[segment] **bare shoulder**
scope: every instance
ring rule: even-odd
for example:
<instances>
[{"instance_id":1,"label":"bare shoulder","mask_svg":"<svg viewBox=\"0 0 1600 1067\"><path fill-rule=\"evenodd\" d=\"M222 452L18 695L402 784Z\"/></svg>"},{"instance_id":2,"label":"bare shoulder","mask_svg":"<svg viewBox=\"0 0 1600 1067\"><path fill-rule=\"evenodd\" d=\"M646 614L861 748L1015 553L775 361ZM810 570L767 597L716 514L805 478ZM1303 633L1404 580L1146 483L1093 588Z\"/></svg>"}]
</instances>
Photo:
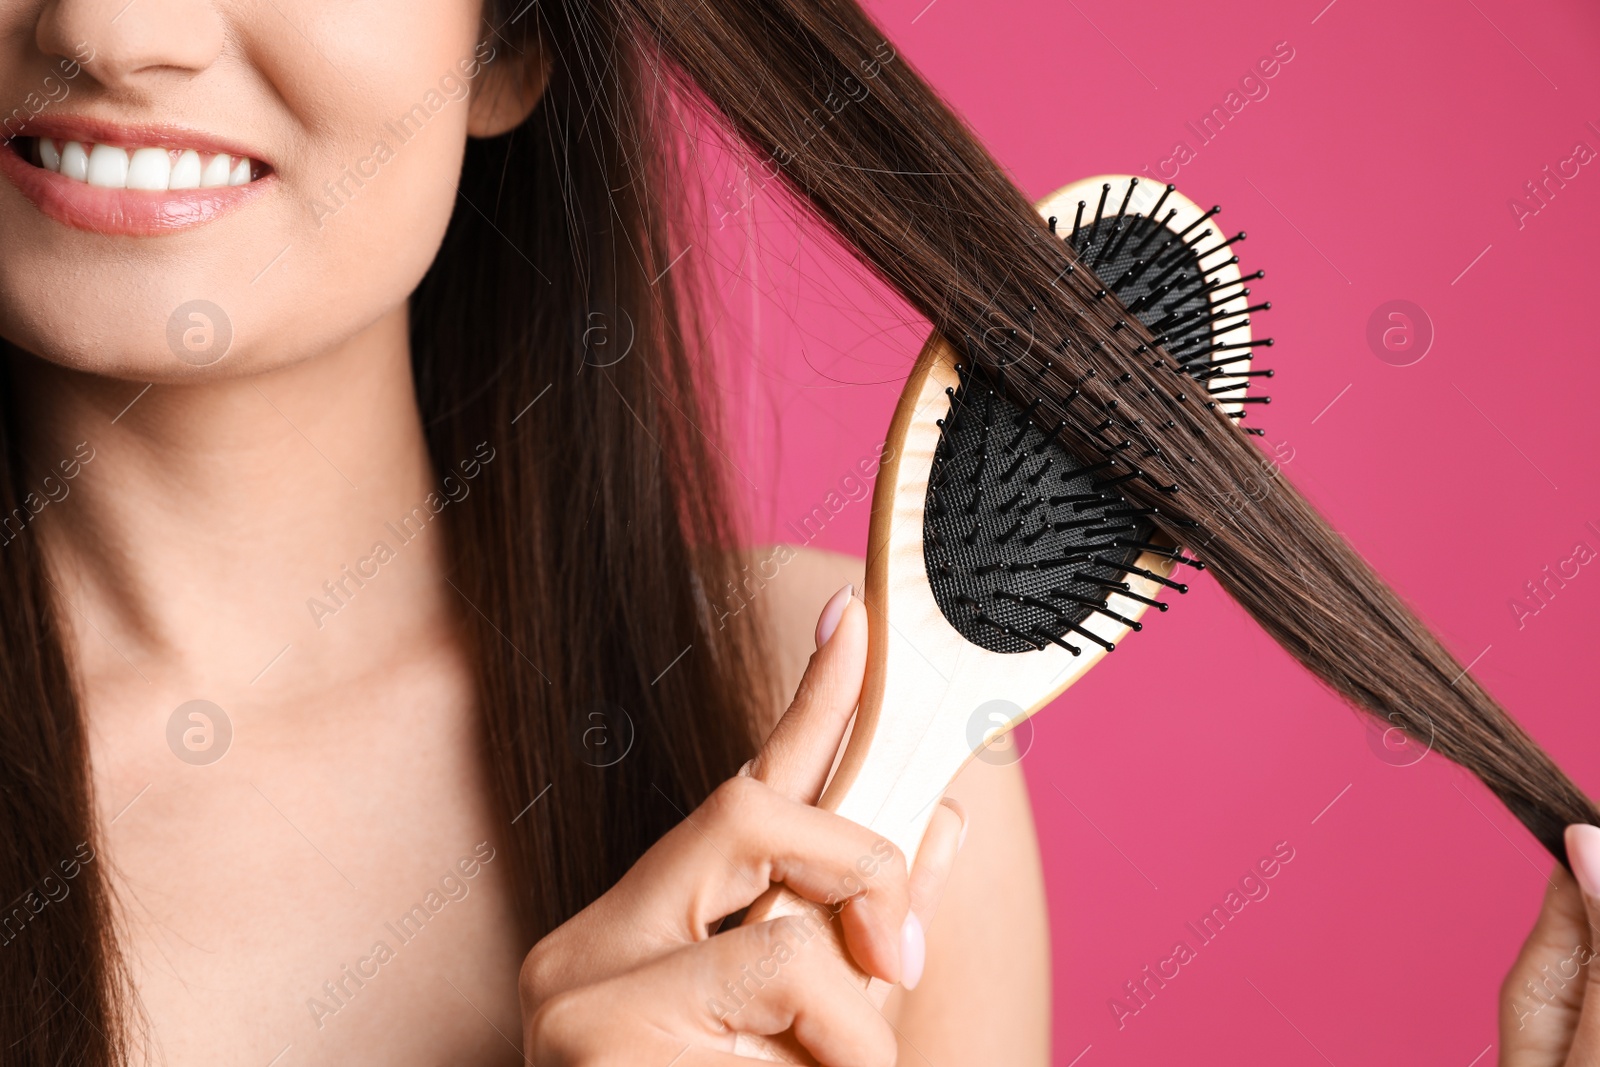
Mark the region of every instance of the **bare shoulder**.
<instances>
[{"instance_id":1,"label":"bare shoulder","mask_svg":"<svg viewBox=\"0 0 1600 1067\"><path fill-rule=\"evenodd\" d=\"M741 553L748 573L744 585L766 629L769 650L773 658L772 673L781 699L760 725L763 737L781 714L798 685L813 650L815 628L823 606L847 582L860 589L864 580L865 561L859 557L812 548L781 544L753 547Z\"/></svg>"},{"instance_id":2,"label":"bare shoulder","mask_svg":"<svg viewBox=\"0 0 1600 1067\"><path fill-rule=\"evenodd\" d=\"M1051 974L1049 925L1041 859L1027 786L1019 763L990 763L974 758L946 791L964 807L968 816L967 837L956 860L937 913L927 932L927 960L923 980L912 993L896 988L884 1009L900 1034L900 1064L928 1064L924 1050L938 1049L940 1064L1003 1063L1017 1067L1045 1067L1051 1060Z\"/></svg>"}]
</instances>

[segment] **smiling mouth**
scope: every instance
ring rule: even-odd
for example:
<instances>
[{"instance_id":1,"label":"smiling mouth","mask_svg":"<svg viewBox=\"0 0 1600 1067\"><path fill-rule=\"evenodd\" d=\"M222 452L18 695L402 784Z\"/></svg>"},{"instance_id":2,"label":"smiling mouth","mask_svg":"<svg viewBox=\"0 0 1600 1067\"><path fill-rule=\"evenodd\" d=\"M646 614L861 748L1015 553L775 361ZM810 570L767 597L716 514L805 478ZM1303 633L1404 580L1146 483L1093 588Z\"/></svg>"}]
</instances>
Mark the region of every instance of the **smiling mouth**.
<instances>
[{"instance_id":1,"label":"smiling mouth","mask_svg":"<svg viewBox=\"0 0 1600 1067\"><path fill-rule=\"evenodd\" d=\"M247 185L266 176L271 170L260 161L247 157L189 149L152 146L124 146L44 137L17 138L13 148L25 162L68 179L98 188L152 192L176 192Z\"/></svg>"}]
</instances>

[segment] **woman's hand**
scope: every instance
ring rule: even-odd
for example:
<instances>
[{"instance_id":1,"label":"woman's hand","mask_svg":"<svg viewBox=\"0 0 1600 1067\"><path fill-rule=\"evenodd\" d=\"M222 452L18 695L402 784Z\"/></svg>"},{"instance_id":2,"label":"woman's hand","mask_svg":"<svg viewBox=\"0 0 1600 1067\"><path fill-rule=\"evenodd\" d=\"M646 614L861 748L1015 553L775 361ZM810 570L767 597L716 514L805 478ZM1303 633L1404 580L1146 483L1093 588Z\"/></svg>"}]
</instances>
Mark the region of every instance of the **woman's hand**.
<instances>
[{"instance_id":1,"label":"woman's hand","mask_svg":"<svg viewBox=\"0 0 1600 1067\"><path fill-rule=\"evenodd\" d=\"M1566 829L1565 841L1575 878L1560 866L1555 867L1537 923L1501 987L1499 1019L1500 1037L1500 1067L1576 1067L1600 1062L1600 964L1595 964L1595 932L1600 929L1600 828L1575 824Z\"/></svg>"},{"instance_id":2,"label":"woman's hand","mask_svg":"<svg viewBox=\"0 0 1600 1067\"><path fill-rule=\"evenodd\" d=\"M861 689L866 661L866 612L846 586L826 606L817 627L817 648L792 704L745 773L725 783L646 853L612 889L536 945L524 963L521 980L526 1056L542 1065L608 1063L711 1064L751 1062L732 1054L735 1033L775 1034L789 1029L824 1064L892 1064L897 1050L891 1026L864 995L846 963L825 947L822 926L837 914L848 951L862 971L913 987L923 969L923 930L931 918L964 830L964 815L942 805L926 834L915 871L908 873L900 850L865 828L815 807ZM718 932L722 918L741 910L777 882L820 906L813 915L794 916Z\"/></svg>"}]
</instances>

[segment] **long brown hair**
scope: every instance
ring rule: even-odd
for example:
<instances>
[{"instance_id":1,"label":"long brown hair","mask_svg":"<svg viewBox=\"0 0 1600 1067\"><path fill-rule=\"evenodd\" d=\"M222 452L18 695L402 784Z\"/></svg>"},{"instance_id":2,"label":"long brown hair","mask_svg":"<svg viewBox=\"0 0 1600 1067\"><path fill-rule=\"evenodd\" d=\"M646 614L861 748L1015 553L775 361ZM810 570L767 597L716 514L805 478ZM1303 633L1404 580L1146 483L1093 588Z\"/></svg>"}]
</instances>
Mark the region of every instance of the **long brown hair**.
<instances>
[{"instance_id":1,"label":"long brown hair","mask_svg":"<svg viewBox=\"0 0 1600 1067\"><path fill-rule=\"evenodd\" d=\"M436 264L413 298L413 363L433 458L442 467L487 441L501 456L483 469L492 482L451 514L451 574L474 645L479 693L530 941L579 910L751 752L750 709L767 699L750 612L726 618L711 605L735 579L712 417L701 402L697 309L675 268L672 190L684 187L665 102L704 101L795 196L948 338L957 339L1025 405L1037 389L1067 426L1061 441L1089 462L1111 457L1134 477L1120 487L1206 562L1225 588L1294 656L1354 704L1399 726L1429 726L1435 749L1479 774L1559 858L1562 826L1600 814L1289 485L1242 495L1262 463L1250 440L1162 357L1158 340L1118 311L977 141L851 0L490 0L485 14L499 47L543 50L555 66L544 100L518 131L468 148L459 205ZM94 833L83 724L41 557L25 537L0 555L0 898L17 899ZM0 1040L7 1064L118 1063L126 989L117 979L108 888L91 862L66 898L32 916L27 936L0 948ZM634 726L634 751L610 768L589 765L577 737L590 710L621 708ZM0 411L0 508L17 508L22 469L9 390ZM1021 370L1012 348L984 343L1013 329L1034 341ZM596 328L633 349L595 351Z\"/></svg>"}]
</instances>

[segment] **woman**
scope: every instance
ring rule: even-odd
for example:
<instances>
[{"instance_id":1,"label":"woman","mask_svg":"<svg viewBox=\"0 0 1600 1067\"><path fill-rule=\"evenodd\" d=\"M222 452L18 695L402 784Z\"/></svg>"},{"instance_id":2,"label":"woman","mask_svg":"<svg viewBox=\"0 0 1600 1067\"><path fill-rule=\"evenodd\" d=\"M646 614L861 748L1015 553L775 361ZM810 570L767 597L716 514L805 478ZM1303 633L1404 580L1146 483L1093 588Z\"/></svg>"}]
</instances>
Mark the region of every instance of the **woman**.
<instances>
[{"instance_id":1,"label":"woman","mask_svg":"<svg viewBox=\"0 0 1600 1067\"><path fill-rule=\"evenodd\" d=\"M44 901L11 917L0 954L5 1063L519 1063L590 1062L594 1053L685 1064L729 1061L733 1030L796 1031L829 1063L917 1062L1048 1061L1048 952L1038 858L1019 770L977 762L955 787L913 872L894 854L862 878L855 861L884 843L812 806L859 690L866 646L858 561L816 552L729 556L714 422L700 412L692 338L674 325L689 275L656 196L669 141L602 130L584 111L649 87L626 56L593 87L554 61L575 35L545 11L482 10L477 0L378 7L291 0L270 5L144 0L121 10L89 0L0 2L0 99L21 110L0 183L0 325L6 348L6 572L4 898ZM807 953L754 990L739 968L770 956L785 927L765 925L707 940L718 923L779 879L839 912L857 961L902 989L880 1012L849 985L844 964ZM592 334L596 311L631 317L632 351L618 360ZM539 17L547 57L523 31Z\"/></svg>"},{"instance_id":2,"label":"woman","mask_svg":"<svg viewBox=\"0 0 1600 1067\"><path fill-rule=\"evenodd\" d=\"M7 1063L739 1063L733 1034L790 1030L824 1063L1045 1063L1049 974L1036 853L1016 771L977 764L937 813L914 870L873 836L812 807L860 687L866 627L851 560L776 550L738 559L719 484L728 464L707 411L687 236L662 191L679 179L683 97L662 81L684 71L781 173L883 273L920 261L974 269L892 277L943 330L982 321L1033 245L1005 246L1027 207L850 4L332 4L301 0L1 0L0 331L6 342L0 553L0 895L22 903L0 918L0 1033ZM1363 612L1402 612L1336 552L1299 568L1330 599L1348 586L1370 599L1332 624L1381 641L1360 686L1313 642L1294 646L1319 675L1379 713L1413 690L1490 720L1499 713L1420 627L1362 630ZM854 962L899 989L879 1012L839 962L793 948L801 929L725 922L776 880L838 914ZM919 229L906 213L945 201L894 188L968 174L1011 213L954 210ZM1511 727L1531 811L1580 813L1586 805ZM1239 595L1289 645L1294 612L1281 575ZM1203 541L1224 581L1269 565L1218 531ZM1192 446L1202 480L1250 457L1240 437ZM855 150L844 132L876 131L896 155L963 165L907 167ZM1286 538L1332 535L1298 512L1252 528ZM1498 757L1440 747L1483 773ZM1281 494L1247 508L1300 506Z\"/></svg>"}]
</instances>

